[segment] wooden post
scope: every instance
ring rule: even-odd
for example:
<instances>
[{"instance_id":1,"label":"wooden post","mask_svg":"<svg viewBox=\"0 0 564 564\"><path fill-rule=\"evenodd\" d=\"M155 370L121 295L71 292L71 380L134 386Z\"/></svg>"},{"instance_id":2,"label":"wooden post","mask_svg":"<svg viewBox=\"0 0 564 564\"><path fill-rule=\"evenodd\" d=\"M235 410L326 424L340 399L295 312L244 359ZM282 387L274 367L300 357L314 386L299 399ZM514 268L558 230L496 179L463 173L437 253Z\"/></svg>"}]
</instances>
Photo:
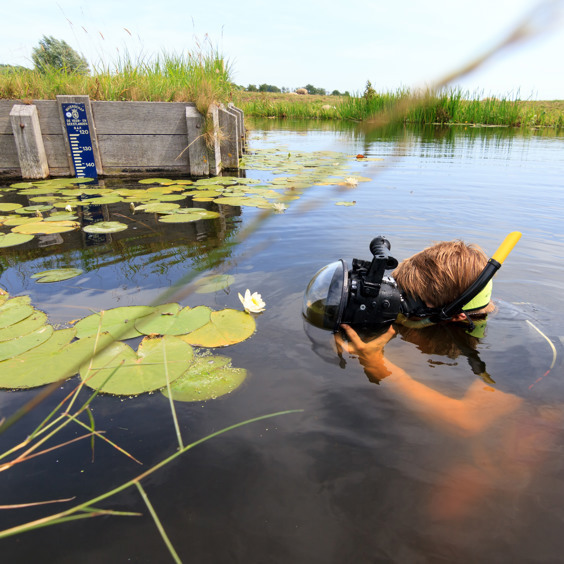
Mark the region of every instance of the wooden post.
<instances>
[{"instance_id":1,"label":"wooden post","mask_svg":"<svg viewBox=\"0 0 564 564\"><path fill-rule=\"evenodd\" d=\"M220 129L219 124L219 108L217 104L211 104L208 111L208 117L212 122L212 130L211 145L207 145L209 160L209 173L211 176L215 176L219 175L223 167L220 148L219 137L220 137L219 133Z\"/></svg>"},{"instance_id":2,"label":"wooden post","mask_svg":"<svg viewBox=\"0 0 564 564\"><path fill-rule=\"evenodd\" d=\"M17 150L22 177L28 179L41 179L49 176L49 170L40 127L36 105L29 105L15 104L10 112L10 119Z\"/></svg>"},{"instance_id":3,"label":"wooden post","mask_svg":"<svg viewBox=\"0 0 564 564\"><path fill-rule=\"evenodd\" d=\"M220 144L221 160L223 169L237 169L239 156L239 136L237 115L223 107L218 110L219 115L220 139Z\"/></svg>"},{"instance_id":4,"label":"wooden post","mask_svg":"<svg viewBox=\"0 0 564 564\"><path fill-rule=\"evenodd\" d=\"M186 106L187 135L189 168L189 174L192 176L209 176L209 163L207 150L204 135L204 118L194 106Z\"/></svg>"},{"instance_id":5,"label":"wooden post","mask_svg":"<svg viewBox=\"0 0 564 564\"><path fill-rule=\"evenodd\" d=\"M63 135L70 169L75 176L76 172L70 143L68 138L65 117L63 113L62 104L84 104L88 125L88 129L91 142L91 146L97 174L102 176L103 172L103 167L99 149L94 119L92 111L90 99L88 95L57 95L56 97L63 131Z\"/></svg>"},{"instance_id":6,"label":"wooden post","mask_svg":"<svg viewBox=\"0 0 564 564\"><path fill-rule=\"evenodd\" d=\"M228 110L234 113L238 116L238 123L239 141L240 139L239 146L239 156L242 156L244 149L246 141L246 135L244 123L244 112L235 106L231 102L228 105Z\"/></svg>"}]
</instances>

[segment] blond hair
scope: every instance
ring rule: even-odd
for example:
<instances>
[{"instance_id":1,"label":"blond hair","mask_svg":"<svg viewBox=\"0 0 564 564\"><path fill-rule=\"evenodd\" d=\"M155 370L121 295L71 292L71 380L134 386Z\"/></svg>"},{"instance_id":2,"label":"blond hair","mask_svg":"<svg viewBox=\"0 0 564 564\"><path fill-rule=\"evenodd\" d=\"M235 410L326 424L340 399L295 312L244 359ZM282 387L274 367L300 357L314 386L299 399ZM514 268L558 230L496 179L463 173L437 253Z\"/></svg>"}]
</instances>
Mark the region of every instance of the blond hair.
<instances>
[{"instance_id":1,"label":"blond hair","mask_svg":"<svg viewBox=\"0 0 564 564\"><path fill-rule=\"evenodd\" d=\"M488 257L480 247L460 241L438 242L402 262L392 274L402 290L411 297L419 298L431 307L442 307L450 303L460 296L476 279L487 263Z\"/></svg>"}]
</instances>

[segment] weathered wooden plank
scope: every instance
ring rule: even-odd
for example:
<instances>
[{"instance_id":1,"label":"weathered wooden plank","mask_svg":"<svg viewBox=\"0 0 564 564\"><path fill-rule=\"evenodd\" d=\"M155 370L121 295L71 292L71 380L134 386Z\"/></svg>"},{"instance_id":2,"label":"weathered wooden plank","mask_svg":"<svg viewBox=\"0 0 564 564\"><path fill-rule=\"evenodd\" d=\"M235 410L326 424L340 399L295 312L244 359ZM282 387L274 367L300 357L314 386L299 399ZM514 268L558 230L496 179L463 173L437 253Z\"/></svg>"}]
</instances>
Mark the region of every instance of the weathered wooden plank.
<instances>
[{"instance_id":1,"label":"weathered wooden plank","mask_svg":"<svg viewBox=\"0 0 564 564\"><path fill-rule=\"evenodd\" d=\"M242 156L246 141L246 133L244 123L244 112L240 109L236 107L233 103L228 103L228 110L234 113L238 116L238 120L239 140L240 140L239 147L239 156Z\"/></svg>"},{"instance_id":2,"label":"weathered wooden plank","mask_svg":"<svg viewBox=\"0 0 564 564\"><path fill-rule=\"evenodd\" d=\"M225 108L218 109L219 116L220 140L220 147L222 167L224 169L230 170L238 168L239 152L238 144L239 142L239 134L237 122L237 115L229 111Z\"/></svg>"},{"instance_id":3,"label":"weathered wooden plank","mask_svg":"<svg viewBox=\"0 0 564 564\"><path fill-rule=\"evenodd\" d=\"M186 136L179 135L175 136L165 135L99 135L98 139L101 156L105 167L164 167L183 168L188 172L188 153Z\"/></svg>"},{"instance_id":4,"label":"weathered wooden plank","mask_svg":"<svg viewBox=\"0 0 564 564\"><path fill-rule=\"evenodd\" d=\"M1 164L1 168L11 168L15 167L19 169L19 160L16 146L13 134L8 135L0 135L0 148Z\"/></svg>"},{"instance_id":5,"label":"weathered wooden plank","mask_svg":"<svg viewBox=\"0 0 564 564\"><path fill-rule=\"evenodd\" d=\"M50 175L45 151L36 107L32 105L15 104L10 113L12 129L17 150L22 177L28 179L43 179Z\"/></svg>"},{"instance_id":6,"label":"weathered wooden plank","mask_svg":"<svg viewBox=\"0 0 564 564\"><path fill-rule=\"evenodd\" d=\"M84 104L87 118L92 146L92 151L94 158L96 169L98 175L103 175L103 166L99 150L96 131L96 127L93 115L89 96L75 95L57 95L57 102L65 144L70 168L75 175L74 163L72 157L70 145L68 137L66 133L66 124L62 109L62 104Z\"/></svg>"},{"instance_id":7,"label":"weathered wooden plank","mask_svg":"<svg viewBox=\"0 0 564 564\"><path fill-rule=\"evenodd\" d=\"M209 166L208 153L204 137L204 117L199 113L195 107L188 106L185 109L187 128L187 137L189 173L194 176L209 176Z\"/></svg>"},{"instance_id":8,"label":"weathered wooden plank","mask_svg":"<svg viewBox=\"0 0 564 564\"><path fill-rule=\"evenodd\" d=\"M211 119L212 125L212 135L208 137L207 142L208 141L207 145L209 164L209 175L216 176L221 172L222 168L221 155L219 139L219 107L213 103L209 108L208 113L208 118Z\"/></svg>"},{"instance_id":9,"label":"weathered wooden plank","mask_svg":"<svg viewBox=\"0 0 564 564\"><path fill-rule=\"evenodd\" d=\"M92 108L96 125L97 134L156 134L187 135L185 107L196 107L191 103L153 102L140 102L126 101L122 102L92 101Z\"/></svg>"}]
</instances>

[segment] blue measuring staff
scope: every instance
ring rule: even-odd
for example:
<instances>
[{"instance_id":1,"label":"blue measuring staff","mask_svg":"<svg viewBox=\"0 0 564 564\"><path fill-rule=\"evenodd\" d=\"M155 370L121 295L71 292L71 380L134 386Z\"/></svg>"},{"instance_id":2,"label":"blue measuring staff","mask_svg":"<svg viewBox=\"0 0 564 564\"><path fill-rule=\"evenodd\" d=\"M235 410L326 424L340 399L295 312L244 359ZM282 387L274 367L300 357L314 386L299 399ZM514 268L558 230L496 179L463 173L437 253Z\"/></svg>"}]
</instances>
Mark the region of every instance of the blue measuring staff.
<instances>
[{"instance_id":1,"label":"blue measuring staff","mask_svg":"<svg viewBox=\"0 0 564 564\"><path fill-rule=\"evenodd\" d=\"M62 108L75 171L76 178L97 178L97 172L88 119L85 104L83 103L63 103Z\"/></svg>"}]
</instances>

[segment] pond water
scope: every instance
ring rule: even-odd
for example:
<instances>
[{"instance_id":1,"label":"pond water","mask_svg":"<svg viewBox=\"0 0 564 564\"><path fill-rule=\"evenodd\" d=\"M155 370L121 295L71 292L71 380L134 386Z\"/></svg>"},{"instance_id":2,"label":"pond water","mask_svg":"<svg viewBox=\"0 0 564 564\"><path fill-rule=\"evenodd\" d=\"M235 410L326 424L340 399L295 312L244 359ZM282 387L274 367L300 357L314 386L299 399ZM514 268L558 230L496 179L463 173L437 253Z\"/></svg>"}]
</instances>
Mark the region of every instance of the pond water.
<instances>
[{"instance_id":1,"label":"pond water","mask_svg":"<svg viewBox=\"0 0 564 564\"><path fill-rule=\"evenodd\" d=\"M174 404L185 445L243 420L287 410L301 410L245 425L204 442L141 482L181 560L189 562L558 562L564 549L564 375L562 371L562 292L564 249L562 177L564 170L564 136L557 132L515 132L502 128L434 128L366 131L358 127L266 121L251 122L249 152L270 150L272 155L288 154L288 163L301 153L324 152L346 169L345 177L362 177L357 186L316 185L303 191L284 211L259 222L256 230L221 255L219 272L235 276L229 288L206 294L178 293L181 305L242 309L237 294L249 289L261 293L267 310L256 317L257 332L248 340L216 351L232 358L233 366L248 369L248 378L236 391L211 401ZM494 299L499 309L488 321L486 335L467 352L451 334L430 335L427 341L402 332L386 346L386 355L418 382L444 396L461 400L472 386L515 399L516 408L492 417L488 403L474 405L476 417L485 424L478 433L460 432L427 406L405 396L391 382L371 383L356 360L340 361L332 347L332 334L305 326L301 316L302 293L316 270L337 259L368 258L371 238L382 234L390 240L392 255L401 260L438 240L461 239L479 244L490 256L508 232L518 230L524 235L495 278ZM1 249L1 286L13 295L30 295L32 304L61 326L100 309L151 303L190 272L208 274L210 255L238 237L263 211L206 202L201 206L222 212L220 218L179 225L160 224L154 214L131 214L128 202L83 208L82 224L98 219L128 222L129 230L109 235L90 235L77 231L38 238L19 247ZM1 530L56 512L111 490L172 454L178 445L168 399L155 393L134 397L99 396L91 403L96 428L143 463L142 467L99 440L92 455L90 440L78 441L1 472L2 505L75 498L48 506L0 510ZM137 513L141 516L105 516L57 525L2 540L5 562L162 562L171 558L137 489L131 488L95 506ZM1 452L18 443L77 385L77 376L0 436ZM29 277L40 270L70 266L84 269L83 276L52 284L39 284ZM8 417L39 391L0 391L0 417ZM262 170L255 165L245 176L267 182L296 173L296 169ZM44 448L81 436L82 430L71 427ZM492 382L477 377L476 361L485 365ZM34 203L8 191L2 202ZM126 185L107 180L107 187Z\"/></svg>"}]
</instances>

